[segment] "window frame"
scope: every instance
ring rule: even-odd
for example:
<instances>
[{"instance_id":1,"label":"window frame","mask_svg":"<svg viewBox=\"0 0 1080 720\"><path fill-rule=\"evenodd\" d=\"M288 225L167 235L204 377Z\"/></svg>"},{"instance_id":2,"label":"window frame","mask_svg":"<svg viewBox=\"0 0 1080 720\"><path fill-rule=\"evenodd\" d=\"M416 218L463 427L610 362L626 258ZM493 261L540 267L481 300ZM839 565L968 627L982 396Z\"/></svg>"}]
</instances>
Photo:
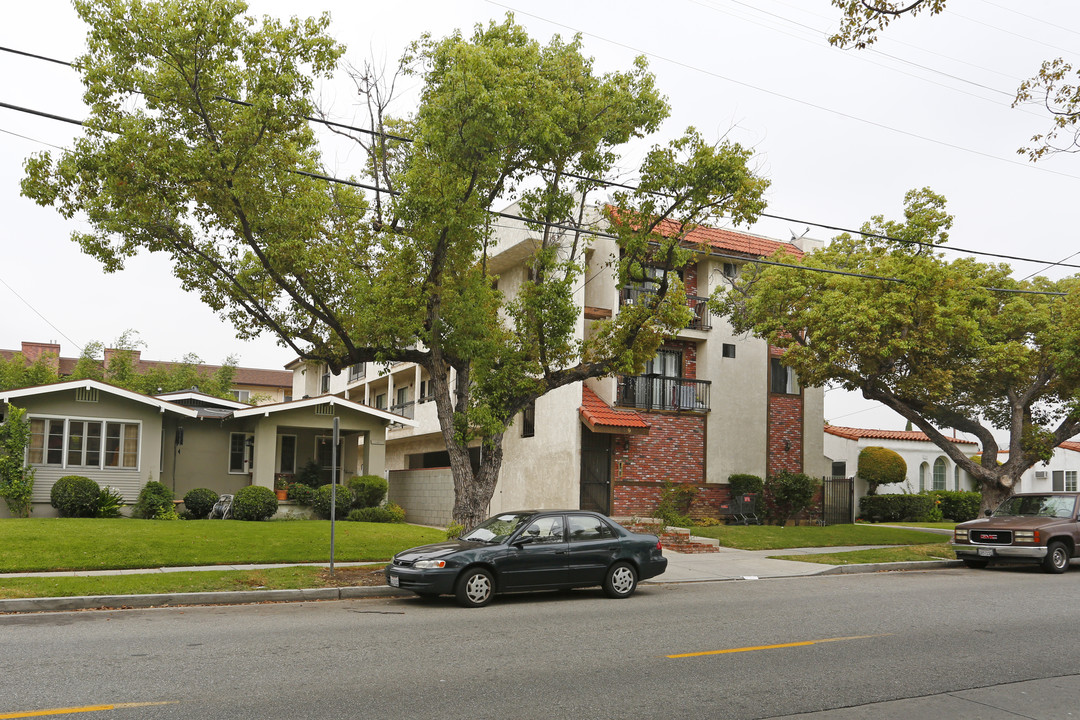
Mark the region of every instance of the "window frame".
<instances>
[{"instance_id":1,"label":"window frame","mask_svg":"<svg viewBox=\"0 0 1080 720\"><path fill-rule=\"evenodd\" d=\"M229 447L227 465L229 475L244 475L253 472L254 468L254 433L239 431L234 431L229 433ZM239 455L240 461L240 469L234 469L234 460L237 454L237 448L235 447L234 438L238 436L244 437ZM252 450L250 458L246 458L248 443L249 438ZM245 460L248 460L248 469L244 471L243 466Z\"/></svg>"},{"instance_id":2,"label":"window frame","mask_svg":"<svg viewBox=\"0 0 1080 720\"><path fill-rule=\"evenodd\" d=\"M111 418L76 416L33 415L28 417L31 425L30 439L25 456L27 464L33 466L113 472L139 472L141 467L142 440L143 436L142 421L125 418ZM72 423L81 424L81 432L73 432ZM96 455L97 463L88 462L90 454ZM94 427L98 428L96 438L89 430ZM96 447L91 447L90 438L96 439ZM115 456L115 463L110 463L110 455ZM111 434L112 427L116 429L115 435ZM72 462L73 457L77 457L78 462ZM109 446L115 439L115 447Z\"/></svg>"},{"instance_id":3,"label":"window frame","mask_svg":"<svg viewBox=\"0 0 1080 720\"><path fill-rule=\"evenodd\" d=\"M802 396L802 388L794 369L782 364L782 357L770 357L769 370L769 393L777 395ZM780 377L782 378L783 390L778 389Z\"/></svg>"}]
</instances>

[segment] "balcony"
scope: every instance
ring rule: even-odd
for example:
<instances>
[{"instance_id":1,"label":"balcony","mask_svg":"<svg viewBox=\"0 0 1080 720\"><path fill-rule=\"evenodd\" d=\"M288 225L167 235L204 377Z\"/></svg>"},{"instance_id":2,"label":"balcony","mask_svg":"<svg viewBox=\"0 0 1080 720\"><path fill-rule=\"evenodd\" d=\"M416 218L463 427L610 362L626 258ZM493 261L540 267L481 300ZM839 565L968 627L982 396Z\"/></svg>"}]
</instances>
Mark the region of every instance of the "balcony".
<instances>
[{"instance_id":1,"label":"balcony","mask_svg":"<svg viewBox=\"0 0 1080 720\"><path fill-rule=\"evenodd\" d=\"M622 376L618 378L616 405L643 410L657 410L702 413L710 412L710 382L695 379L648 374L635 376Z\"/></svg>"},{"instance_id":2,"label":"balcony","mask_svg":"<svg viewBox=\"0 0 1080 720\"><path fill-rule=\"evenodd\" d=\"M711 330L711 320L708 305L708 297L687 296L687 304L695 314L685 329L696 330ZM645 297L653 293L649 290L627 286L620 291L620 305L631 305L635 304Z\"/></svg>"}]
</instances>

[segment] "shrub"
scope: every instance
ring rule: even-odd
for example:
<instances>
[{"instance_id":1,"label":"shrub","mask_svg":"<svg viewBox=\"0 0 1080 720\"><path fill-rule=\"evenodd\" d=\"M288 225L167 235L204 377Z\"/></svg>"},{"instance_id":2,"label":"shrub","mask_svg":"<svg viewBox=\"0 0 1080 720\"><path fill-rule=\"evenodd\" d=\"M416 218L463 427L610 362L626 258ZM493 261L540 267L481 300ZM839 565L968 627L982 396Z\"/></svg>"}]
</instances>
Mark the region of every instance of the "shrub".
<instances>
[{"instance_id":1,"label":"shrub","mask_svg":"<svg viewBox=\"0 0 1080 720\"><path fill-rule=\"evenodd\" d=\"M290 484L287 493L287 499L302 505L312 505L315 490L311 486L298 482Z\"/></svg>"},{"instance_id":2,"label":"shrub","mask_svg":"<svg viewBox=\"0 0 1080 720\"><path fill-rule=\"evenodd\" d=\"M812 500L818 489L819 484L817 479L803 473L782 472L768 478L765 483L765 491L776 522L783 527L790 518L803 510Z\"/></svg>"},{"instance_id":3,"label":"shrub","mask_svg":"<svg viewBox=\"0 0 1080 720\"><path fill-rule=\"evenodd\" d=\"M868 495L876 495L878 486L885 484L899 483L905 481L907 470L907 464L900 455L891 449L875 446L863 448L858 457L858 464L857 475L868 483Z\"/></svg>"},{"instance_id":4,"label":"shrub","mask_svg":"<svg viewBox=\"0 0 1080 720\"><path fill-rule=\"evenodd\" d=\"M120 492L113 488L106 486L101 489L98 496L95 517L100 518L114 518L120 516L120 509L124 506L123 498Z\"/></svg>"},{"instance_id":5,"label":"shrub","mask_svg":"<svg viewBox=\"0 0 1080 720\"><path fill-rule=\"evenodd\" d=\"M766 507L764 493L764 482L762 478L758 476L750 474L731 474L728 479L730 495L733 498L739 495L752 493L757 494L755 506L755 511L758 517L764 517Z\"/></svg>"},{"instance_id":6,"label":"shrub","mask_svg":"<svg viewBox=\"0 0 1080 720\"><path fill-rule=\"evenodd\" d=\"M383 478L376 475L364 475L351 477L346 483L352 498L352 508L371 508L381 505L386 496L388 489L388 482Z\"/></svg>"},{"instance_id":7,"label":"shrub","mask_svg":"<svg viewBox=\"0 0 1080 720\"><path fill-rule=\"evenodd\" d=\"M327 483L322 476L322 468L316 461L310 460L300 471L298 474L299 481L308 486L314 488L319 487Z\"/></svg>"},{"instance_id":8,"label":"shrub","mask_svg":"<svg viewBox=\"0 0 1080 720\"><path fill-rule=\"evenodd\" d=\"M405 516L404 510L394 503L390 503L386 506L382 507L375 507L355 508L348 512L347 520L351 521L383 523L395 523L404 522Z\"/></svg>"},{"instance_id":9,"label":"shrub","mask_svg":"<svg viewBox=\"0 0 1080 720\"><path fill-rule=\"evenodd\" d=\"M57 509L61 517L80 518L88 518L96 516L101 489L95 481L87 477L75 475L63 476L55 482L50 492L50 504Z\"/></svg>"},{"instance_id":10,"label":"shrub","mask_svg":"<svg viewBox=\"0 0 1080 720\"><path fill-rule=\"evenodd\" d=\"M151 480L143 487L133 508L133 516L148 519L176 519L175 507L173 502L174 498L172 491L162 483Z\"/></svg>"},{"instance_id":11,"label":"shrub","mask_svg":"<svg viewBox=\"0 0 1080 720\"><path fill-rule=\"evenodd\" d=\"M322 519L330 519L331 493L335 486L328 484L315 489L311 506L315 514ZM351 507L351 494L346 487L337 486L335 512L335 517L341 519L346 517Z\"/></svg>"},{"instance_id":12,"label":"shrub","mask_svg":"<svg viewBox=\"0 0 1080 720\"><path fill-rule=\"evenodd\" d=\"M956 491L931 491L931 495L941 501L938 507L943 517L956 522L963 522L977 518L979 514L982 497L980 492Z\"/></svg>"},{"instance_id":13,"label":"shrub","mask_svg":"<svg viewBox=\"0 0 1080 720\"><path fill-rule=\"evenodd\" d=\"M701 527L712 527L720 525L721 521L715 518L709 517L704 517L696 520L694 525Z\"/></svg>"},{"instance_id":14,"label":"shrub","mask_svg":"<svg viewBox=\"0 0 1080 720\"><path fill-rule=\"evenodd\" d=\"M196 488L189 491L184 495L183 500L186 510L190 512L193 519L206 519L219 498L218 494L212 490L205 488Z\"/></svg>"},{"instance_id":15,"label":"shrub","mask_svg":"<svg viewBox=\"0 0 1080 720\"><path fill-rule=\"evenodd\" d=\"M238 520L257 521L265 520L273 516L278 508L278 502L274 491L266 487L254 485L242 488L235 493L232 506L233 517Z\"/></svg>"},{"instance_id":16,"label":"shrub","mask_svg":"<svg viewBox=\"0 0 1080 720\"><path fill-rule=\"evenodd\" d=\"M690 527L694 522L689 516L689 508L700 491L697 486L686 483L678 483L666 482L661 492L660 500L654 511L654 516L664 521L664 525L672 525L680 527Z\"/></svg>"},{"instance_id":17,"label":"shrub","mask_svg":"<svg viewBox=\"0 0 1080 720\"><path fill-rule=\"evenodd\" d=\"M860 500L860 517L877 521L892 522L904 521L925 522L936 506L934 498L927 494L887 494L889 495L865 496Z\"/></svg>"},{"instance_id":18,"label":"shrub","mask_svg":"<svg viewBox=\"0 0 1080 720\"><path fill-rule=\"evenodd\" d=\"M452 523L446 530L446 540L452 540L457 539L467 531L467 528L463 525L459 523Z\"/></svg>"}]
</instances>

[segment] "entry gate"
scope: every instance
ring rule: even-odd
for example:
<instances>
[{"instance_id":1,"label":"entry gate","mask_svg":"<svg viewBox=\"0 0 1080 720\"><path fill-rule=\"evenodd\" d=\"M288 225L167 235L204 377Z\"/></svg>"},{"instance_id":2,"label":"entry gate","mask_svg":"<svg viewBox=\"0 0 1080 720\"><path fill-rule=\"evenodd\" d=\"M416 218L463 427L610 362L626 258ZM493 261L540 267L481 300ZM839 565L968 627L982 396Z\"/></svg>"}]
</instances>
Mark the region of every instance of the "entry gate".
<instances>
[{"instance_id":1,"label":"entry gate","mask_svg":"<svg viewBox=\"0 0 1080 720\"><path fill-rule=\"evenodd\" d=\"M822 525L845 524L854 523L854 478L825 477L823 481L821 512Z\"/></svg>"}]
</instances>

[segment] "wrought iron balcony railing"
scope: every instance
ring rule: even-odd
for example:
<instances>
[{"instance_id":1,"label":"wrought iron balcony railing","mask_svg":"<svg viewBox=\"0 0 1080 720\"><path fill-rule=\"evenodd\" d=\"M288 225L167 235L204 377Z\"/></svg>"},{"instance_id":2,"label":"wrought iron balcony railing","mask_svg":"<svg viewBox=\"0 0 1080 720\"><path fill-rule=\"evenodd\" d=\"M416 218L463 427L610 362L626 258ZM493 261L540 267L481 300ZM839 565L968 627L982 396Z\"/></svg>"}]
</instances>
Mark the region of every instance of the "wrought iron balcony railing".
<instances>
[{"instance_id":1,"label":"wrought iron balcony railing","mask_svg":"<svg viewBox=\"0 0 1080 720\"><path fill-rule=\"evenodd\" d=\"M655 374L633 376L620 376L618 380L616 405L644 410L660 410L705 413L710 411L710 392L711 382L687 378L663 376Z\"/></svg>"},{"instance_id":2,"label":"wrought iron balcony railing","mask_svg":"<svg viewBox=\"0 0 1080 720\"><path fill-rule=\"evenodd\" d=\"M685 329L700 330L710 330L712 326L708 305L708 298L696 296L687 296L687 303L695 315ZM632 305L653 294L651 291L639 288L627 287L620 290L620 305Z\"/></svg>"}]
</instances>

